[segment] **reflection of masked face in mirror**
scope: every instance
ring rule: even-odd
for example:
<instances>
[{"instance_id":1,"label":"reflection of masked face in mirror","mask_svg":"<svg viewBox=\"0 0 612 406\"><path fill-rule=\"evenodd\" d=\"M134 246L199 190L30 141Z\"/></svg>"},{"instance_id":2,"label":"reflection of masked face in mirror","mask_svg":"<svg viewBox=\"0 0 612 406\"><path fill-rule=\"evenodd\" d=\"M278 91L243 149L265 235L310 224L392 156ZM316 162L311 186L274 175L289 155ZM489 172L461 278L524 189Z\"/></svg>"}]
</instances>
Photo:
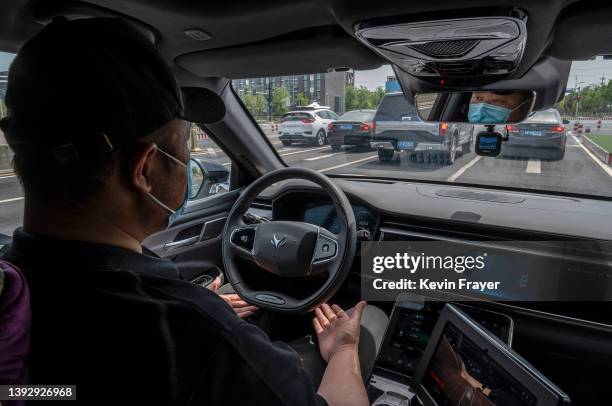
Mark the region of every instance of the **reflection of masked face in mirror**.
<instances>
[{"instance_id":1,"label":"reflection of masked face in mirror","mask_svg":"<svg viewBox=\"0 0 612 406\"><path fill-rule=\"evenodd\" d=\"M497 92L483 91L481 92L473 92L470 101L470 105L468 113L468 120L473 123L488 124L515 122L521 121L526 115L525 108L528 108L531 100L531 95L527 92Z\"/></svg>"}]
</instances>

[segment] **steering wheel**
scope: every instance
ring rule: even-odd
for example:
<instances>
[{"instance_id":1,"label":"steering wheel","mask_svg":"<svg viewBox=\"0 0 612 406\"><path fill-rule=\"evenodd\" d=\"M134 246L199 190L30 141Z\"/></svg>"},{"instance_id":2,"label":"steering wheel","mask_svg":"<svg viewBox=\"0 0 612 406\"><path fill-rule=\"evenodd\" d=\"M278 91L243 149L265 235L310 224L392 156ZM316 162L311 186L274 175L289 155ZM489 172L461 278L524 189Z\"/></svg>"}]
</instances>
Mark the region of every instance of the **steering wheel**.
<instances>
[{"instance_id":1,"label":"steering wheel","mask_svg":"<svg viewBox=\"0 0 612 406\"><path fill-rule=\"evenodd\" d=\"M263 175L244 190L234 205L227 219L223 232L222 251L225 274L237 294L248 303L282 313L299 314L308 312L331 298L346 279L355 255L357 238L355 217L349 201L343 191L325 176L313 170L304 168L283 168ZM289 179L302 179L311 181L320 186L330 197L339 216L340 232L335 234L323 228L308 223L291 221L273 221L251 225L245 224L243 217L256 197L265 189L275 183ZM288 283L295 283L295 278L319 274L327 271L327 278L320 288L305 298L297 299L282 292L267 290L255 290L244 282L240 268L237 264L238 257L250 262L266 271L286 279Z\"/></svg>"}]
</instances>

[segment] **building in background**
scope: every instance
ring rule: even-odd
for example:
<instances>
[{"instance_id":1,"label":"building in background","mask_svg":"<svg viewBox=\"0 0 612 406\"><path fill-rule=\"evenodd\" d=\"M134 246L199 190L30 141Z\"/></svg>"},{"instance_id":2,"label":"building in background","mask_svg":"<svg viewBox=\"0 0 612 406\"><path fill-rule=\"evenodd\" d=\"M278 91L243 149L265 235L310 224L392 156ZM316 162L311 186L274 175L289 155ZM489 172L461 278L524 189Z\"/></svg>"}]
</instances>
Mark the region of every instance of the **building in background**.
<instances>
[{"instance_id":1,"label":"building in background","mask_svg":"<svg viewBox=\"0 0 612 406\"><path fill-rule=\"evenodd\" d=\"M391 75L392 76L387 76L387 78L385 84L385 92L389 93L392 92L397 92L401 91L401 88L399 82L395 76Z\"/></svg>"},{"instance_id":2,"label":"building in background","mask_svg":"<svg viewBox=\"0 0 612 406\"><path fill-rule=\"evenodd\" d=\"M354 71L347 71L346 74L346 79L345 81L347 86L354 86L355 84L355 75Z\"/></svg>"},{"instance_id":3,"label":"building in background","mask_svg":"<svg viewBox=\"0 0 612 406\"><path fill-rule=\"evenodd\" d=\"M288 92L290 96L290 106L295 107L297 103L298 94L303 94L310 103L317 102L321 105L328 106L338 114L344 113L344 98L347 84L354 83L354 76L353 72L329 72L325 73L272 77L268 78L271 83L267 84L266 78L254 78L233 80L232 83L234 88L239 94L246 91L267 95L269 86L273 89L277 87L284 87Z\"/></svg>"}]
</instances>

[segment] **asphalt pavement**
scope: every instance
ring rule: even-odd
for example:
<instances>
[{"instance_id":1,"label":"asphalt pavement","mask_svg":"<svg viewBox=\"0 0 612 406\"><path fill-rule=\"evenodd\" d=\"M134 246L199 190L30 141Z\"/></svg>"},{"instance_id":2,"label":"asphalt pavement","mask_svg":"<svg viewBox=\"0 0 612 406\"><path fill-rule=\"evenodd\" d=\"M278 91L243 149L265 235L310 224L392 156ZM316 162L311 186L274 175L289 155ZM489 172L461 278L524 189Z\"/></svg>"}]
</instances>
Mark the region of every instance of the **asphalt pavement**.
<instances>
[{"instance_id":1,"label":"asphalt pavement","mask_svg":"<svg viewBox=\"0 0 612 406\"><path fill-rule=\"evenodd\" d=\"M473 151L466 154L459 154L453 165L414 162L403 152L398 162L385 163L379 162L376 151L346 147L339 151L333 151L330 146L302 145L282 146L277 135L266 129L266 134L284 161L287 165L306 167L326 173L347 174L407 179L433 180L447 182L503 186L548 191L559 191L601 196L612 198L612 168L602 163L585 148L581 145L579 137L569 134L565 157L560 161L519 158L511 159L476 156ZM0 233L9 234L22 223L23 201L23 194L16 176L0 172ZM230 161L218 147L206 139L198 142L201 151L193 153L194 157L215 160L230 169ZM609 128L612 135L612 122L605 122L603 129L604 133Z\"/></svg>"}]
</instances>

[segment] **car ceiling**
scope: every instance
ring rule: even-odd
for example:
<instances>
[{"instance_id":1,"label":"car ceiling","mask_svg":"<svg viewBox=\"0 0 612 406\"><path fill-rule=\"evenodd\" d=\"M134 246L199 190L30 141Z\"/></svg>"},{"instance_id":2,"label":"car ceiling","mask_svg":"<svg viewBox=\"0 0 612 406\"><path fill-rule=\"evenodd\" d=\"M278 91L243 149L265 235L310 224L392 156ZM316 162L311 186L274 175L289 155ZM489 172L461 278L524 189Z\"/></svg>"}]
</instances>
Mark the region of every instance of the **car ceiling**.
<instances>
[{"instance_id":1,"label":"car ceiling","mask_svg":"<svg viewBox=\"0 0 612 406\"><path fill-rule=\"evenodd\" d=\"M160 51L168 61L199 76L235 78L258 76L323 72L333 68L374 69L385 62L380 57L356 40L353 34L355 24L362 21L393 16L422 19L447 18L458 12L474 9L495 13L503 7L508 7L508 2L503 0L467 0L460 2L453 0L443 0L434 2L414 1L310 0L294 1L276 0L211 2L184 0L165 1L157 0L92 0L85 2L46 0L4 0L0 5L0 50L15 52L30 37L55 15L80 16L116 15L125 17L150 30ZM572 0L515 0L512 6L527 12L528 43L517 76L521 76L541 58L551 54L562 59L585 58L589 52L577 45L582 42L566 40L582 36L593 37L592 33L597 31L576 23L572 15L578 11L582 13L580 21L585 22L593 15L589 2ZM608 28L596 38L598 46L589 50L603 53L607 48L612 54L612 29ZM199 41L187 36L184 30L199 28L211 36L209 40ZM598 6L598 12L603 8L612 10L611 6ZM564 44L575 44L578 49L574 50ZM601 26L611 21L599 19ZM562 40L555 41L555 32ZM564 28L557 33L556 25Z\"/></svg>"}]
</instances>

